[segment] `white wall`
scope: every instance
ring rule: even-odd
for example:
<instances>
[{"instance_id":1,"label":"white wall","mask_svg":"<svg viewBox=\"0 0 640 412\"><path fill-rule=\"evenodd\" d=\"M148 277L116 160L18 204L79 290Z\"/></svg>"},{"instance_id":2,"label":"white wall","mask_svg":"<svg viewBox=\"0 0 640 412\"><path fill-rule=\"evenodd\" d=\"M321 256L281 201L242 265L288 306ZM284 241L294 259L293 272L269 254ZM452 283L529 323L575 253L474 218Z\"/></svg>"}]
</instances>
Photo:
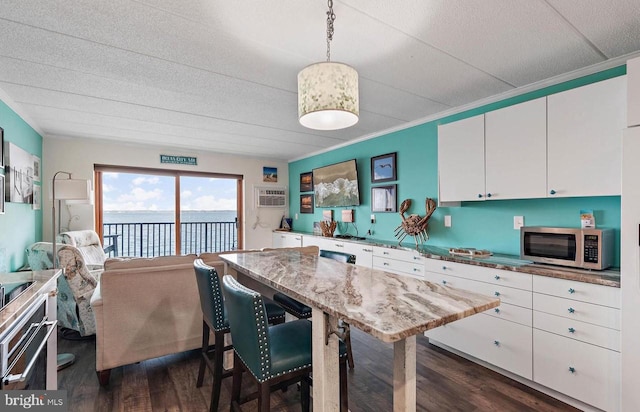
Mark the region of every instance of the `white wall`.
<instances>
[{"instance_id":1,"label":"white wall","mask_svg":"<svg viewBox=\"0 0 640 412\"><path fill-rule=\"evenodd\" d=\"M93 181L94 164L121 166L129 166L192 171L240 174L244 176L244 248L270 247L271 243L271 231L279 226L282 215L289 212L285 209L254 208L254 186L286 186L288 182L288 162L203 152L98 141L93 139L59 138L45 138L43 142L43 238L47 241L51 240L52 227L50 191L52 175L60 170L72 173L74 178L89 179ZM72 214L79 216L79 220L72 221L69 230L95 229L94 207L87 205L72 205ZM160 154L191 156L197 157L198 166L165 165L160 163ZM262 166L278 167L278 183L266 183L262 181ZM66 227L69 217L67 209L64 205L61 209L61 225ZM258 218L260 223L255 225Z\"/></svg>"}]
</instances>

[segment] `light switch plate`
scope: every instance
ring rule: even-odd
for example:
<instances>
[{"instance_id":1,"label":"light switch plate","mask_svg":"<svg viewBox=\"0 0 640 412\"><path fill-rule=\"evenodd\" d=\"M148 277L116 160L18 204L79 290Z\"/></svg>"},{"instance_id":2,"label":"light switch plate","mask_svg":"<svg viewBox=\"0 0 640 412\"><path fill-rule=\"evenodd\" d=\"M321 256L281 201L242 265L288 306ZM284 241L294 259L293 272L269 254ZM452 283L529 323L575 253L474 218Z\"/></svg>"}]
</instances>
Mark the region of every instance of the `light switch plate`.
<instances>
[{"instance_id":1,"label":"light switch plate","mask_svg":"<svg viewBox=\"0 0 640 412\"><path fill-rule=\"evenodd\" d=\"M520 230L520 228L524 226L524 217L522 216L514 216L513 224L514 230Z\"/></svg>"},{"instance_id":2,"label":"light switch plate","mask_svg":"<svg viewBox=\"0 0 640 412\"><path fill-rule=\"evenodd\" d=\"M444 218L444 226L447 227L451 227L452 224L451 219L451 215L445 215Z\"/></svg>"}]
</instances>

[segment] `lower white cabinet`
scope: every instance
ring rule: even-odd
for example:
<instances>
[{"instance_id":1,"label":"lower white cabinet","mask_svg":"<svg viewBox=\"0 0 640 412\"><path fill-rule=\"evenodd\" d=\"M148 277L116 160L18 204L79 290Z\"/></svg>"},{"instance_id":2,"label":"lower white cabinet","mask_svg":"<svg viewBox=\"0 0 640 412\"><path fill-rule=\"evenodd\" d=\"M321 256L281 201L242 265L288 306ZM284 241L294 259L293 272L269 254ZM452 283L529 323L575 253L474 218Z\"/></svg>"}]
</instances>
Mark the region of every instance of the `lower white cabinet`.
<instances>
[{"instance_id":1,"label":"lower white cabinet","mask_svg":"<svg viewBox=\"0 0 640 412\"><path fill-rule=\"evenodd\" d=\"M272 237L272 244L274 248L293 247L302 247L302 235L294 233L278 232L273 232Z\"/></svg>"},{"instance_id":2,"label":"lower white cabinet","mask_svg":"<svg viewBox=\"0 0 640 412\"><path fill-rule=\"evenodd\" d=\"M415 251L397 249L373 246L372 268L397 274L410 276L423 279L425 272L425 258Z\"/></svg>"},{"instance_id":3,"label":"lower white cabinet","mask_svg":"<svg viewBox=\"0 0 640 412\"><path fill-rule=\"evenodd\" d=\"M537 329L533 329L533 336L534 357L533 357L534 381L548 387L606 411L620 411L620 353Z\"/></svg>"}]
</instances>

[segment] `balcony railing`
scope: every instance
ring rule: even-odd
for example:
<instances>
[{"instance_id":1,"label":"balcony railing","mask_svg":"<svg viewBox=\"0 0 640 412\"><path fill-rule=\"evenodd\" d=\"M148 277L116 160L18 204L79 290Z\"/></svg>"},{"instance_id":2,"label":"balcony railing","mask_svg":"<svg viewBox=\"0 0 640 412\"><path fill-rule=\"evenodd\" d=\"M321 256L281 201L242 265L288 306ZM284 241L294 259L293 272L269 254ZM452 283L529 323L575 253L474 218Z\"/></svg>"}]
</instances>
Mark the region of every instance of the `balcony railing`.
<instances>
[{"instance_id":1,"label":"balcony railing","mask_svg":"<svg viewBox=\"0 0 640 412\"><path fill-rule=\"evenodd\" d=\"M105 239L105 246L114 245L112 249L115 256L148 257L171 255L176 254L175 241L175 223L166 223L103 223L103 232ZM237 249L237 219L233 222L181 222L181 254L199 254L205 252L219 252Z\"/></svg>"}]
</instances>

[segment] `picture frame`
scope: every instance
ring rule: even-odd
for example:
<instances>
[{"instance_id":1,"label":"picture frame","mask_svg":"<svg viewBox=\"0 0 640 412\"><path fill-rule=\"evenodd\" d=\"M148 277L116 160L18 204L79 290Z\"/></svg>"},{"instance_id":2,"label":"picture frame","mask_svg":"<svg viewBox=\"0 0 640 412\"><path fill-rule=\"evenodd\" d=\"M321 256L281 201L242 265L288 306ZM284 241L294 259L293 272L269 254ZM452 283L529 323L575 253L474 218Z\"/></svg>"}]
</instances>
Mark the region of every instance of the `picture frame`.
<instances>
[{"instance_id":1,"label":"picture frame","mask_svg":"<svg viewBox=\"0 0 640 412\"><path fill-rule=\"evenodd\" d=\"M393 181L397 180L396 163L397 152L395 152L377 156L371 158L371 183L379 183Z\"/></svg>"},{"instance_id":2,"label":"picture frame","mask_svg":"<svg viewBox=\"0 0 640 412\"><path fill-rule=\"evenodd\" d=\"M392 185L377 186L371 187L371 211L376 213L397 212L397 183Z\"/></svg>"},{"instance_id":3,"label":"picture frame","mask_svg":"<svg viewBox=\"0 0 640 412\"><path fill-rule=\"evenodd\" d=\"M267 166L263 167L263 182L278 182L277 167L265 167Z\"/></svg>"},{"instance_id":4,"label":"picture frame","mask_svg":"<svg viewBox=\"0 0 640 412\"><path fill-rule=\"evenodd\" d=\"M41 180L41 158L35 155L32 155L33 167L33 181L36 182L40 182Z\"/></svg>"},{"instance_id":5,"label":"picture frame","mask_svg":"<svg viewBox=\"0 0 640 412\"><path fill-rule=\"evenodd\" d=\"M313 214L314 212L314 195L312 194L304 194L300 195L300 213L303 214Z\"/></svg>"},{"instance_id":6,"label":"picture frame","mask_svg":"<svg viewBox=\"0 0 640 412\"><path fill-rule=\"evenodd\" d=\"M33 198L32 209L35 210L41 210L41 186L37 185L34 185L33 190Z\"/></svg>"},{"instance_id":7,"label":"picture frame","mask_svg":"<svg viewBox=\"0 0 640 412\"><path fill-rule=\"evenodd\" d=\"M0 194L1 192L0 201L0 214L5 214L5 179L4 175L0 175Z\"/></svg>"},{"instance_id":8,"label":"picture frame","mask_svg":"<svg viewBox=\"0 0 640 412\"><path fill-rule=\"evenodd\" d=\"M0 167L4 167L5 165L4 155L5 151L4 146L4 129L0 127ZM4 197L4 193L3 191L3 195Z\"/></svg>"},{"instance_id":9,"label":"picture frame","mask_svg":"<svg viewBox=\"0 0 640 412\"><path fill-rule=\"evenodd\" d=\"M301 173L300 176L300 192L308 192L313 191L313 173L311 172L307 172L305 173Z\"/></svg>"},{"instance_id":10,"label":"picture frame","mask_svg":"<svg viewBox=\"0 0 640 412\"><path fill-rule=\"evenodd\" d=\"M5 157L6 201L11 202L33 204L33 166L32 155L14 143L6 143Z\"/></svg>"}]
</instances>

